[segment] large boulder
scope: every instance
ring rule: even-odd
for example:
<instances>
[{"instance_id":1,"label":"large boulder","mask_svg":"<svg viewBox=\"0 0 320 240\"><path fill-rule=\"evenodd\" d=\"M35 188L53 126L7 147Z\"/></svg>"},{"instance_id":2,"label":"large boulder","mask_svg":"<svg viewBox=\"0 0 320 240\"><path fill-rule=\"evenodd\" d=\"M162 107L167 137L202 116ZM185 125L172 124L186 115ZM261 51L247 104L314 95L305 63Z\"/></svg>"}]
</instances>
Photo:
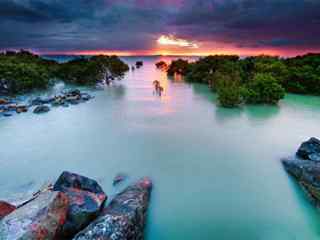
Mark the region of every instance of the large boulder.
<instances>
[{"instance_id":1,"label":"large boulder","mask_svg":"<svg viewBox=\"0 0 320 240\"><path fill-rule=\"evenodd\" d=\"M53 190L64 192L67 196L69 200L69 206L67 215L67 219L60 233L60 237L63 238L71 237L84 228L92 221L98 216L107 197L100 186L96 181L83 176L68 172L63 172L61 176L58 179L54 186Z\"/></svg>"},{"instance_id":2,"label":"large boulder","mask_svg":"<svg viewBox=\"0 0 320 240\"><path fill-rule=\"evenodd\" d=\"M73 173L66 171L64 171L60 176L54 185L54 189L56 190L63 191L70 188L80 189L86 191L98 194L104 195L104 192L101 187L96 181L84 176L83 176Z\"/></svg>"},{"instance_id":3,"label":"large boulder","mask_svg":"<svg viewBox=\"0 0 320 240\"><path fill-rule=\"evenodd\" d=\"M0 220L4 217L6 216L15 210L16 208L15 206L8 203L4 201L0 201Z\"/></svg>"},{"instance_id":4,"label":"large boulder","mask_svg":"<svg viewBox=\"0 0 320 240\"><path fill-rule=\"evenodd\" d=\"M135 184L126 188L123 192L119 193L103 211L101 215L92 223L86 228L75 236L73 240L142 240L143 238L147 211L152 185L150 178L144 178Z\"/></svg>"},{"instance_id":5,"label":"large boulder","mask_svg":"<svg viewBox=\"0 0 320 240\"><path fill-rule=\"evenodd\" d=\"M320 204L320 141L316 138L312 138L307 141L302 143L297 152L295 157L283 160L283 164L286 171L295 178L305 191L308 195L314 204L316 204L319 208Z\"/></svg>"},{"instance_id":6,"label":"large boulder","mask_svg":"<svg viewBox=\"0 0 320 240\"><path fill-rule=\"evenodd\" d=\"M320 161L320 140L316 138L312 137L314 138L311 138L307 141L302 143L297 152L296 155L301 158L304 159L316 161Z\"/></svg>"},{"instance_id":7,"label":"large boulder","mask_svg":"<svg viewBox=\"0 0 320 240\"><path fill-rule=\"evenodd\" d=\"M68 199L65 194L60 192L47 191L42 193L32 201L4 217L0 223L0 240L48 240L55 239L60 228L64 223L66 218L68 206Z\"/></svg>"},{"instance_id":8,"label":"large boulder","mask_svg":"<svg viewBox=\"0 0 320 240\"><path fill-rule=\"evenodd\" d=\"M317 162L309 160L293 159L285 159L287 160L283 160L283 164L286 171L296 179L300 185L301 185L308 195L312 202L318 206L320 206L320 164Z\"/></svg>"}]
</instances>

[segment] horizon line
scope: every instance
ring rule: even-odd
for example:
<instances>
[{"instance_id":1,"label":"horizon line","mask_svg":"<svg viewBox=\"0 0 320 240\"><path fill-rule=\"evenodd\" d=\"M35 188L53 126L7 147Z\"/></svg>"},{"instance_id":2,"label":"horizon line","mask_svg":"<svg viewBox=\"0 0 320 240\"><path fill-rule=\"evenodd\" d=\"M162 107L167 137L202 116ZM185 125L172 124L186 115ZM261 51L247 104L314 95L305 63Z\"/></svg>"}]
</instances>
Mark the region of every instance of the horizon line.
<instances>
[{"instance_id":1,"label":"horizon line","mask_svg":"<svg viewBox=\"0 0 320 240\"><path fill-rule=\"evenodd\" d=\"M178 53L163 51L154 51L156 52L142 51L133 52L127 51L116 51L118 50L110 51L100 51L102 50L94 51L87 50L77 51L41 51L33 49L25 49L0 49L0 52L13 51L26 50L41 56L89 56L104 55L113 56L111 55L122 57L153 57L157 56L166 57L203 57L215 55L236 55L240 57L262 56L261 55L278 57L283 58L287 58L301 56L309 54L320 54L320 50L317 49L313 50L304 50L293 52L282 53L277 51L264 50L255 52L245 52L241 53L236 51L216 51L200 52Z\"/></svg>"}]
</instances>

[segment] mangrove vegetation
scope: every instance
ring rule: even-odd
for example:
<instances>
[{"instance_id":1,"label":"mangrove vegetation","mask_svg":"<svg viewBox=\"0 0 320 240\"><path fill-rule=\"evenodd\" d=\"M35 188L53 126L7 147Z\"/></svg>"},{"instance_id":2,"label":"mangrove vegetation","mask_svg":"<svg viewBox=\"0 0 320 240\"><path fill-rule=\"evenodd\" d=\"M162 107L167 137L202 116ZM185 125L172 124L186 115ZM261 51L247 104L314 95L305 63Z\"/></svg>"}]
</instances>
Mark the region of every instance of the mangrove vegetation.
<instances>
[{"instance_id":1,"label":"mangrove vegetation","mask_svg":"<svg viewBox=\"0 0 320 240\"><path fill-rule=\"evenodd\" d=\"M276 104L284 97L286 92L291 93L320 95L320 54L308 54L287 59L276 57L263 55L254 57L249 57L242 59L236 55L217 55L201 58L194 62L190 62L180 59L171 62L166 73L170 76L177 74L184 75L186 81L191 82L207 84L211 90L217 93L220 104L224 107L236 107L242 104Z\"/></svg>"},{"instance_id":2,"label":"mangrove vegetation","mask_svg":"<svg viewBox=\"0 0 320 240\"><path fill-rule=\"evenodd\" d=\"M17 94L31 91L37 89L45 89L57 79L69 83L81 85L93 85L100 81L108 81L122 78L129 69L128 65L126 64L116 56L106 56L80 57L70 61L63 63L45 59L37 55L27 51L22 50L17 52L11 51L0 53L0 94Z\"/></svg>"}]
</instances>

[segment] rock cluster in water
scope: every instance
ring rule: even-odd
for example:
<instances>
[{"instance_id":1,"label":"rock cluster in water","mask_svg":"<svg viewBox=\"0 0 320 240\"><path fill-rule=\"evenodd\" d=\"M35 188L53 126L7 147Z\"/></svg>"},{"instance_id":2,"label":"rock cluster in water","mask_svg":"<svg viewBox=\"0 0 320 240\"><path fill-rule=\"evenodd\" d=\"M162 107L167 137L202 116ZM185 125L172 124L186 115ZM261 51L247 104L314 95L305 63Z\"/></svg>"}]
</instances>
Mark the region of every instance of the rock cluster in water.
<instances>
[{"instance_id":1,"label":"rock cluster in water","mask_svg":"<svg viewBox=\"0 0 320 240\"><path fill-rule=\"evenodd\" d=\"M40 113L45 113L50 111L50 107L58 107L60 106L67 107L70 105L74 105L88 101L93 98L90 94L82 92L77 89L63 92L61 94L46 98L42 97L38 97L32 100L27 104L22 104L18 103L18 101L6 98L0 98L0 116L9 117L16 113L20 114L21 113L27 112L32 108L33 113L39 114Z\"/></svg>"},{"instance_id":2,"label":"rock cluster in water","mask_svg":"<svg viewBox=\"0 0 320 240\"><path fill-rule=\"evenodd\" d=\"M145 178L130 186L114 197L110 203L106 204L107 196L96 181L80 175L64 171L53 186L42 191L37 192L33 198L25 203L17 207L0 200L0 240L49 240L64 239L87 240L142 240L152 185L150 178Z\"/></svg>"},{"instance_id":3,"label":"rock cluster in water","mask_svg":"<svg viewBox=\"0 0 320 240\"><path fill-rule=\"evenodd\" d=\"M283 164L286 171L295 178L305 191L308 195L313 203L318 207L320 207L320 140L316 138L312 138L307 141L302 143L297 152L295 158L287 159L283 160Z\"/></svg>"}]
</instances>

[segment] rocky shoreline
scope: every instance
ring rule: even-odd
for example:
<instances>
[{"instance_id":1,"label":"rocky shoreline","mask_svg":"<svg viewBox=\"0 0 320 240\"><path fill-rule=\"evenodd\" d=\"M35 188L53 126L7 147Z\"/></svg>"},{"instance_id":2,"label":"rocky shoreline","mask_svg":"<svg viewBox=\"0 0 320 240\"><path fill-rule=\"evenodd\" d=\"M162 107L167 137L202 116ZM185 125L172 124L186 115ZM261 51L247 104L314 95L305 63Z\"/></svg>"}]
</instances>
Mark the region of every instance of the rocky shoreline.
<instances>
[{"instance_id":1,"label":"rocky shoreline","mask_svg":"<svg viewBox=\"0 0 320 240\"><path fill-rule=\"evenodd\" d=\"M285 169L289 174L295 178L302 188L306 193L311 201L316 207L320 208L320 140L313 137L307 141L302 143L298 149L295 157L289 158L282 160Z\"/></svg>"},{"instance_id":2,"label":"rocky shoreline","mask_svg":"<svg viewBox=\"0 0 320 240\"><path fill-rule=\"evenodd\" d=\"M28 103L21 103L16 99L7 98L7 97L0 98L0 116L6 117L10 117L16 113L18 114L28 112L30 109L36 114L49 112L51 108L49 107L69 107L69 105L75 105L86 102L93 98L89 93L82 92L78 89L72 89L74 90L64 91L59 94L47 98L41 97L37 97L29 100Z\"/></svg>"},{"instance_id":3,"label":"rocky shoreline","mask_svg":"<svg viewBox=\"0 0 320 240\"><path fill-rule=\"evenodd\" d=\"M144 230L151 191L152 189L152 181L148 178L144 178L129 186L113 198L110 203L107 203L107 196L101 187L95 180L73 173L67 172L63 172L54 185L50 185L45 189L35 193L33 198L27 201L23 204L17 207L5 202L0 201L0 240L52 240L64 239L85 240L142 240L144 235Z\"/></svg>"}]
</instances>

